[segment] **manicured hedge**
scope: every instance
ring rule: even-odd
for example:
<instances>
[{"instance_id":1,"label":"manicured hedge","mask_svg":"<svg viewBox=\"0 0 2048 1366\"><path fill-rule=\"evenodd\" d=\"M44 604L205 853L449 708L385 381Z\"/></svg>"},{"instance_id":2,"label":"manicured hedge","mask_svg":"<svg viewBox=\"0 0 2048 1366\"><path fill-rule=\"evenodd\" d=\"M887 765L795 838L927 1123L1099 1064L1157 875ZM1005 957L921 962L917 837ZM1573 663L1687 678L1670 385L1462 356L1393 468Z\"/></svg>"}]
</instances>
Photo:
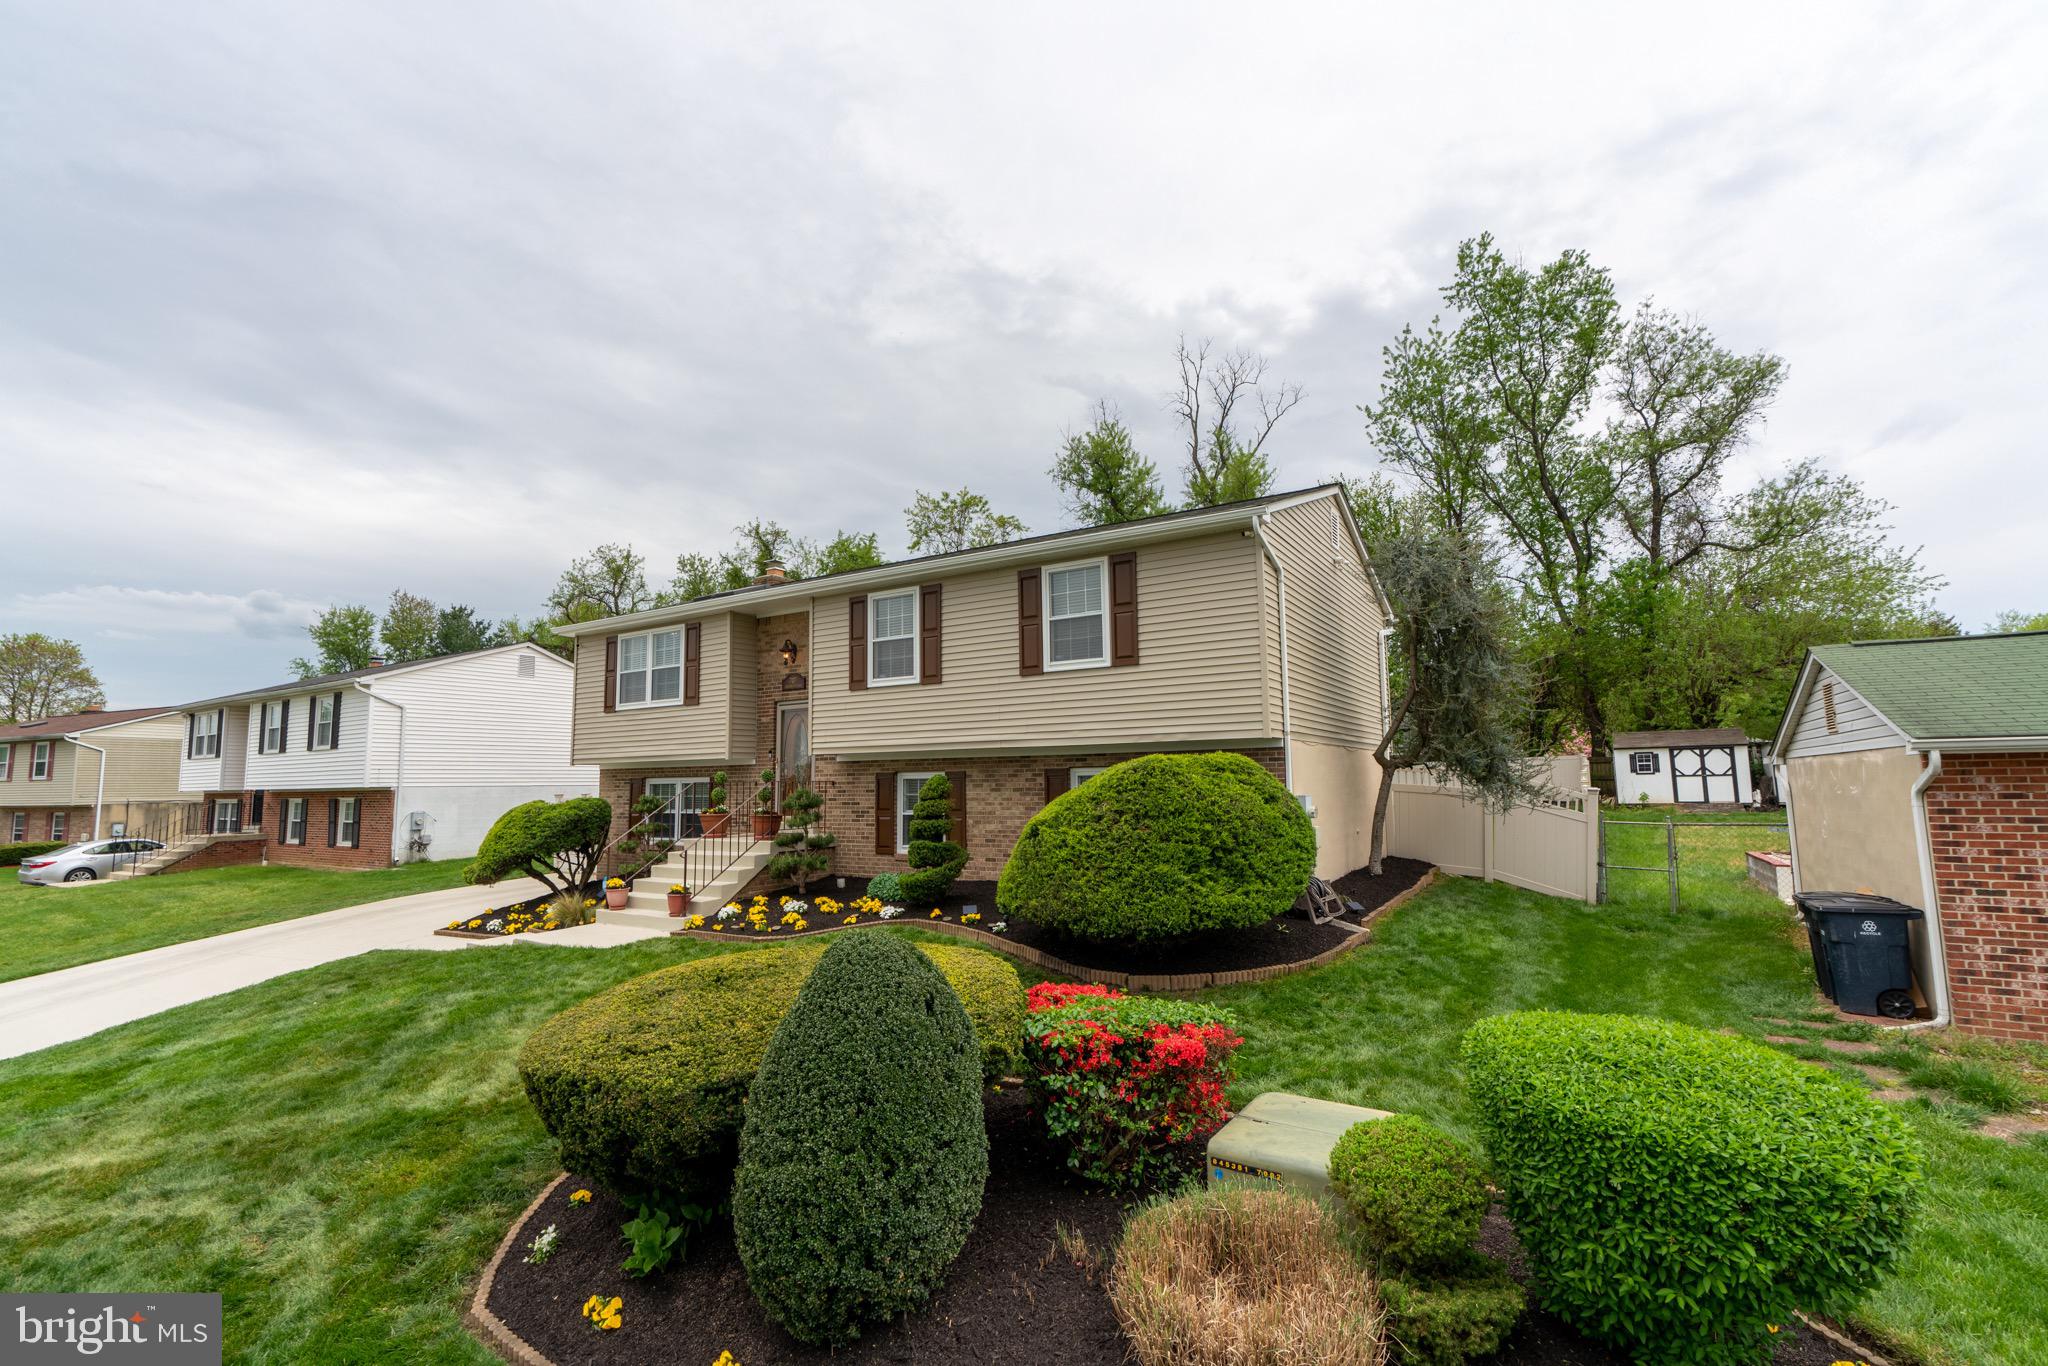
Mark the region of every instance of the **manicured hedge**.
<instances>
[{"instance_id":1,"label":"manicured hedge","mask_svg":"<svg viewBox=\"0 0 2048 1366\"><path fill-rule=\"evenodd\" d=\"M981 1100L982 1070L974 1027L945 976L909 943L888 934L837 936L777 1030L750 1089L733 1192L733 1232L750 1288L770 1318L800 1342L822 1345L850 1342L865 1325L899 1316L921 1305L959 1254L979 1213L988 1172L988 1147Z\"/></svg>"},{"instance_id":2,"label":"manicured hedge","mask_svg":"<svg viewBox=\"0 0 2048 1366\"><path fill-rule=\"evenodd\" d=\"M1587 1333L1656 1363L1761 1362L1770 1356L1768 1325L1788 1323L1795 1309L1836 1313L1869 1288L1901 1249L1921 1184L1921 1157L1902 1120L1853 1084L1756 1044L1660 1020L1531 1011L1483 1019L1464 1036L1463 1057L1485 1140L1546 1307Z\"/></svg>"},{"instance_id":3,"label":"manicured hedge","mask_svg":"<svg viewBox=\"0 0 2048 1366\"><path fill-rule=\"evenodd\" d=\"M1378 1285L1387 1315L1385 1329L1395 1360L1407 1366L1455 1366L1496 1351L1512 1332L1525 1307L1525 1293L1503 1263L1469 1250L1461 1256L1429 1272L1401 1271L1382 1275Z\"/></svg>"},{"instance_id":4,"label":"manicured hedge","mask_svg":"<svg viewBox=\"0 0 2048 1366\"><path fill-rule=\"evenodd\" d=\"M561 1149L563 1166L628 1198L665 1192L682 1198L722 1198L732 1170L747 1090L776 1029L825 951L824 943L732 951L630 979L553 1017L534 1031L517 1060L527 1096ZM920 948L953 985L976 1031L986 1076L1012 1075L1019 1065L1025 996L1013 966L994 954L962 945L929 945ZM887 932L862 929L841 937L863 937Z\"/></svg>"},{"instance_id":5,"label":"manicured hedge","mask_svg":"<svg viewBox=\"0 0 2048 1366\"><path fill-rule=\"evenodd\" d=\"M68 847L68 841L45 841L41 842L28 842L0 845L0 867L19 865L24 859Z\"/></svg>"},{"instance_id":6,"label":"manicured hedge","mask_svg":"<svg viewBox=\"0 0 2048 1366\"><path fill-rule=\"evenodd\" d=\"M1473 1246L1490 1200L1479 1165L1457 1140L1417 1116L1403 1114L1354 1124L1335 1143L1328 1165L1332 1185L1356 1219L1362 1237L1376 1259L1402 1267L1427 1268L1459 1258Z\"/></svg>"},{"instance_id":7,"label":"manicured hedge","mask_svg":"<svg viewBox=\"0 0 2048 1366\"><path fill-rule=\"evenodd\" d=\"M1236 753L1150 755L1120 763L1061 795L1030 819L1001 874L996 901L1001 913L1085 938L1140 941L1203 931L1258 926L1288 911L1313 874L1317 846L1313 826L1297 800L1259 763Z\"/></svg>"}]
</instances>

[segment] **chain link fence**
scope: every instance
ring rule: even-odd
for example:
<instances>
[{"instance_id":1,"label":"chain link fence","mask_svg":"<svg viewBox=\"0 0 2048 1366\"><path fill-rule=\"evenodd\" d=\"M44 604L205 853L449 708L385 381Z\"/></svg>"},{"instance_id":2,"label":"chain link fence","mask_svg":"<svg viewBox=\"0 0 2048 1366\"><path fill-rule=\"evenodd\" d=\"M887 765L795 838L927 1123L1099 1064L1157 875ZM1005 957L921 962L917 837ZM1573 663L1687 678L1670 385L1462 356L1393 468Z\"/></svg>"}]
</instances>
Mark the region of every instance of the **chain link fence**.
<instances>
[{"instance_id":1,"label":"chain link fence","mask_svg":"<svg viewBox=\"0 0 2048 1366\"><path fill-rule=\"evenodd\" d=\"M1601 824L1599 890L1602 903L1644 905L1661 899L1674 914L1687 899L1723 899L1731 889L1743 886L1748 878L1746 854L1751 851L1790 852L1789 827L1781 813L1719 820L1679 818L1649 819L1648 813L1618 812L1604 815Z\"/></svg>"}]
</instances>

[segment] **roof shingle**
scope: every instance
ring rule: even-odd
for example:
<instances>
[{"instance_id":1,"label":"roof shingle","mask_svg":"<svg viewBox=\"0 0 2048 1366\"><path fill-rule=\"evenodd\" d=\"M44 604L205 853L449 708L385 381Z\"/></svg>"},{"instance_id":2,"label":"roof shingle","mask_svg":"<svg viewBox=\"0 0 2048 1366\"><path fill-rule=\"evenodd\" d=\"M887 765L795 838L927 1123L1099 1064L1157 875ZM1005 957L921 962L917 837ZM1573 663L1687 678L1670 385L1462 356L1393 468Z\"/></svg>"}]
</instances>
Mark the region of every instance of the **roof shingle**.
<instances>
[{"instance_id":1,"label":"roof shingle","mask_svg":"<svg viewBox=\"0 0 2048 1366\"><path fill-rule=\"evenodd\" d=\"M2048 737L2048 631L1892 641L1870 641L1813 647L1812 657L1844 681L1908 737L1916 740Z\"/></svg>"}]
</instances>

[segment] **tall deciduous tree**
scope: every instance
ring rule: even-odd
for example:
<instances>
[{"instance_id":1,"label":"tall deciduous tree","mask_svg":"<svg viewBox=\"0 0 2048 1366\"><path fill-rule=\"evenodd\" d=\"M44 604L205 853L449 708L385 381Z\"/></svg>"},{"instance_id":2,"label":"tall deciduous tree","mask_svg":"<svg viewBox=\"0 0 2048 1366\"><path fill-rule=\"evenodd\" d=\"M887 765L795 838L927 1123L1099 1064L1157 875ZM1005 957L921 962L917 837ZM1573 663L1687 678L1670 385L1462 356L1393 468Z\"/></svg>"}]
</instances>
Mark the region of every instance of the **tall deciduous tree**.
<instances>
[{"instance_id":1,"label":"tall deciduous tree","mask_svg":"<svg viewBox=\"0 0 2048 1366\"><path fill-rule=\"evenodd\" d=\"M1067 434L1049 473L1062 489L1065 509L1078 523L1089 526L1122 523L1170 511L1155 465L1139 453L1118 411L1106 401L1099 403L1094 422L1084 432Z\"/></svg>"},{"instance_id":2,"label":"tall deciduous tree","mask_svg":"<svg viewBox=\"0 0 2048 1366\"><path fill-rule=\"evenodd\" d=\"M790 567L792 576L806 579L882 566L886 561L880 550L876 533L853 533L840 531L821 548L800 540L795 561Z\"/></svg>"},{"instance_id":3,"label":"tall deciduous tree","mask_svg":"<svg viewBox=\"0 0 2048 1366\"><path fill-rule=\"evenodd\" d=\"M300 657L293 660L291 667L299 678L366 669L376 651L377 616L366 604L332 605L306 628L317 654L313 658Z\"/></svg>"},{"instance_id":4,"label":"tall deciduous tree","mask_svg":"<svg viewBox=\"0 0 2048 1366\"><path fill-rule=\"evenodd\" d=\"M399 663L426 658L436 654L440 620L439 609L429 600L401 589L393 591L379 627L379 636L386 662Z\"/></svg>"},{"instance_id":5,"label":"tall deciduous tree","mask_svg":"<svg viewBox=\"0 0 2048 1366\"><path fill-rule=\"evenodd\" d=\"M105 705L106 699L100 682L77 643L39 633L0 634L0 721L15 723L75 712L85 707Z\"/></svg>"},{"instance_id":6,"label":"tall deciduous tree","mask_svg":"<svg viewBox=\"0 0 2048 1366\"><path fill-rule=\"evenodd\" d=\"M513 643L514 637L494 627L467 604L455 604L440 610L436 620L434 654L453 654Z\"/></svg>"},{"instance_id":7,"label":"tall deciduous tree","mask_svg":"<svg viewBox=\"0 0 2048 1366\"><path fill-rule=\"evenodd\" d=\"M2029 612L2022 610L2010 610L1999 613L1985 629L1990 632L2005 633L2048 630L2048 612Z\"/></svg>"},{"instance_id":8,"label":"tall deciduous tree","mask_svg":"<svg viewBox=\"0 0 2048 1366\"><path fill-rule=\"evenodd\" d=\"M607 543L572 561L560 576L547 604L557 621L573 620L571 613L580 606L596 606L601 616L612 616L637 611L652 604L653 598L646 579L644 558L629 545Z\"/></svg>"},{"instance_id":9,"label":"tall deciduous tree","mask_svg":"<svg viewBox=\"0 0 2048 1366\"><path fill-rule=\"evenodd\" d=\"M964 488L956 493L942 491L935 494L919 491L905 514L911 552L938 553L995 545L1022 537L1029 529L1016 517L995 512L988 498Z\"/></svg>"},{"instance_id":10,"label":"tall deciduous tree","mask_svg":"<svg viewBox=\"0 0 2048 1366\"><path fill-rule=\"evenodd\" d=\"M1243 349L1218 354L1207 339L1191 345L1183 336L1176 352L1179 385L1169 402L1185 442L1184 487L1190 507L1212 506L1262 495L1270 490L1273 474L1263 449L1275 426L1301 401L1302 386L1286 382L1267 385L1267 360Z\"/></svg>"}]
</instances>

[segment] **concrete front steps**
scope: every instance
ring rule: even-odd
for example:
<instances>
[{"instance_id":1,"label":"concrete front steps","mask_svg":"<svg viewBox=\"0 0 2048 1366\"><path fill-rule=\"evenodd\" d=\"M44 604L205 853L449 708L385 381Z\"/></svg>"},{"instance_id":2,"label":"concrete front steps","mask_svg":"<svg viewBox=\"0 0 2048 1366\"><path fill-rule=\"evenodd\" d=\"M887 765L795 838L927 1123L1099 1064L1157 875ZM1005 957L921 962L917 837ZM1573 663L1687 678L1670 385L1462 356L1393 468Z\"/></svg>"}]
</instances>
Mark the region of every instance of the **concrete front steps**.
<instances>
[{"instance_id":1,"label":"concrete front steps","mask_svg":"<svg viewBox=\"0 0 2048 1366\"><path fill-rule=\"evenodd\" d=\"M221 843L260 841L263 837L262 831L242 831L217 834L190 836L174 841L131 866L114 870L107 875L109 881L154 875L167 871L204 850Z\"/></svg>"},{"instance_id":2,"label":"concrete front steps","mask_svg":"<svg viewBox=\"0 0 2048 1366\"><path fill-rule=\"evenodd\" d=\"M675 929L679 922L667 915L667 889L671 884L686 880L685 860L679 858L655 865L637 879L623 909L599 908L597 923ZM772 842L760 840L738 856L729 868L703 886L692 886L691 912L710 914L733 898L759 873L773 854Z\"/></svg>"}]
</instances>

